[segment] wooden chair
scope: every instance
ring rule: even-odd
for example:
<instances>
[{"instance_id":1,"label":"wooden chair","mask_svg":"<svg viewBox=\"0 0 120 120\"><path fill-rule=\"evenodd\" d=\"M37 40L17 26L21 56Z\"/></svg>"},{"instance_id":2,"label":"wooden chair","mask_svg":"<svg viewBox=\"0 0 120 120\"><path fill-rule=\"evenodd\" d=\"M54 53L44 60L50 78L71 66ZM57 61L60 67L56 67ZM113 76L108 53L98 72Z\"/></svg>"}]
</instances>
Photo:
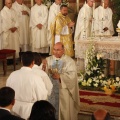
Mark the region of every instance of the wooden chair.
<instances>
[{"instance_id":1,"label":"wooden chair","mask_svg":"<svg viewBox=\"0 0 120 120\"><path fill-rule=\"evenodd\" d=\"M6 75L7 64L7 60L5 56L6 55L1 55L0 53L0 61L4 62L3 63L3 67L4 75Z\"/></svg>"},{"instance_id":2,"label":"wooden chair","mask_svg":"<svg viewBox=\"0 0 120 120\"><path fill-rule=\"evenodd\" d=\"M15 56L16 50L8 49L3 49L1 50L0 51L0 61L4 62L3 63L4 76L5 74L6 76L7 70L7 58L12 56L13 58L14 63L13 61L14 71L16 68L16 61Z\"/></svg>"}]
</instances>

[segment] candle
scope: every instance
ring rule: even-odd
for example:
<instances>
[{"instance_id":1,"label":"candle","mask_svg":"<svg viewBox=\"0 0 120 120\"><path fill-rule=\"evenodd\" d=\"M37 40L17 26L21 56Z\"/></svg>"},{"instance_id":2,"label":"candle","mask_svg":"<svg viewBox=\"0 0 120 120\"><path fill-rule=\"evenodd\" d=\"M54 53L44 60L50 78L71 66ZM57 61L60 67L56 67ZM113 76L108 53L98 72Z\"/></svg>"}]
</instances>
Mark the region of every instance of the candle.
<instances>
[{"instance_id":1,"label":"candle","mask_svg":"<svg viewBox=\"0 0 120 120\"><path fill-rule=\"evenodd\" d=\"M94 19L94 15L95 5L95 1L93 4L93 17Z\"/></svg>"},{"instance_id":2,"label":"candle","mask_svg":"<svg viewBox=\"0 0 120 120\"><path fill-rule=\"evenodd\" d=\"M104 17L104 0L102 2L102 8L103 6L102 13L102 20Z\"/></svg>"},{"instance_id":3,"label":"candle","mask_svg":"<svg viewBox=\"0 0 120 120\"><path fill-rule=\"evenodd\" d=\"M76 0L77 12L79 12L79 0Z\"/></svg>"},{"instance_id":4,"label":"candle","mask_svg":"<svg viewBox=\"0 0 120 120\"><path fill-rule=\"evenodd\" d=\"M31 0L31 8L34 4L34 0Z\"/></svg>"}]
</instances>

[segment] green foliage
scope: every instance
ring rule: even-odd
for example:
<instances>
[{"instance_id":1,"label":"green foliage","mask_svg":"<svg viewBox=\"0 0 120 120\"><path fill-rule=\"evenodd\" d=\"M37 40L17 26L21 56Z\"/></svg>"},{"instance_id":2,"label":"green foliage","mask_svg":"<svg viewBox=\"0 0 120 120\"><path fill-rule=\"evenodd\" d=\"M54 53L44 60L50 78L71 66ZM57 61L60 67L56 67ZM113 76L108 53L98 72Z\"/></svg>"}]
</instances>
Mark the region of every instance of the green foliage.
<instances>
[{"instance_id":1,"label":"green foliage","mask_svg":"<svg viewBox=\"0 0 120 120\"><path fill-rule=\"evenodd\" d=\"M113 21L115 32L116 32L115 35L117 35L116 28L117 28L117 24L120 19L120 0L111 0L111 7L113 11Z\"/></svg>"}]
</instances>

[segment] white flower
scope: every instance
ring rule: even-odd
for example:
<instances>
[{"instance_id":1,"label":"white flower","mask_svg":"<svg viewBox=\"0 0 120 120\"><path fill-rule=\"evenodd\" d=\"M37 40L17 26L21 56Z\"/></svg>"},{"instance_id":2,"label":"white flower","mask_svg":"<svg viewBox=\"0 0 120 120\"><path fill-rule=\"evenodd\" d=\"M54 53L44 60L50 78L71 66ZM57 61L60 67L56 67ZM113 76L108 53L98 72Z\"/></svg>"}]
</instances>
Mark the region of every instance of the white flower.
<instances>
[{"instance_id":1,"label":"white flower","mask_svg":"<svg viewBox=\"0 0 120 120\"><path fill-rule=\"evenodd\" d=\"M116 81L119 81L120 79L119 77L116 77Z\"/></svg>"},{"instance_id":2,"label":"white flower","mask_svg":"<svg viewBox=\"0 0 120 120\"><path fill-rule=\"evenodd\" d=\"M93 78L93 81L96 81L96 78Z\"/></svg>"},{"instance_id":3,"label":"white flower","mask_svg":"<svg viewBox=\"0 0 120 120\"><path fill-rule=\"evenodd\" d=\"M100 83L103 83L103 80L100 80Z\"/></svg>"},{"instance_id":4,"label":"white flower","mask_svg":"<svg viewBox=\"0 0 120 120\"><path fill-rule=\"evenodd\" d=\"M97 66L92 68L94 69L92 70L97 70L98 69Z\"/></svg>"},{"instance_id":5,"label":"white flower","mask_svg":"<svg viewBox=\"0 0 120 120\"><path fill-rule=\"evenodd\" d=\"M99 53L100 58L104 57L103 56L102 52L100 55Z\"/></svg>"},{"instance_id":6,"label":"white flower","mask_svg":"<svg viewBox=\"0 0 120 120\"><path fill-rule=\"evenodd\" d=\"M100 76L105 77L105 75L103 74Z\"/></svg>"},{"instance_id":7,"label":"white flower","mask_svg":"<svg viewBox=\"0 0 120 120\"><path fill-rule=\"evenodd\" d=\"M99 76L99 79L103 78L101 77L103 76Z\"/></svg>"},{"instance_id":8,"label":"white flower","mask_svg":"<svg viewBox=\"0 0 120 120\"><path fill-rule=\"evenodd\" d=\"M84 86L86 86L87 85L86 81L83 81L82 84Z\"/></svg>"},{"instance_id":9,"label":"white flower","mask_svg":"<svg viewBox=\"0 0 120 120\"><path fill-rule=\"evenodd\" d=\"M94 82L99 83L99 80L97 80Z\"/></svg>"},{"instance_id":10,"label":"white flower","mask_svg":"<svg viewBox=\"0 0 120 120\"><path fill-rule=\"evenodd\" d=\"M100 55L98 53L97 55L97 59L99 60L100 59Z\"/></svg>"},{"instance_id":11,"label":"white flower","mask_svg":"<svg viewBox=\"0 0 120 120\"><path fill-rule=\"evenodd\" d=\"M88 83L91 83L92 81L92 79L90 77L88 80Z\"/></svg>"},{"instance_id":12,"label":"white flower","mask_svg":"<svg viewBox=\"0 0 120 120\"><path fill-rule=\"evenodd\" d=\"M83 80L84 79L78 78L78 82L82 82Z\"/></svg>"},{"instance_id":13,"label":"white flower","mask_svg":"<svg viewBox=\"0 0 120 120\"><path fill-rule=\"evenodd\" d=\"M87 71L87 74L90 75L91 74L90 71Z\"/></svg>"},{"instance_id":14,"label":"white flower","mask_svg":"<svg viewBox=\"0 0 120 120\"><path fill-rule=\"evenodd\" d=\"M109 79L107 83L109 86L111 83L111 81Z\"/></svg>"},{"instance_id":15,"label":"white flower","mask_svg":"<svg viewBox=\"0 0 120 120\"><path fill-rule=\"evenodd\" d=\"M94 87L98 87L98 84L96 83L92 85L94 85Z\"/></svg>"}]
</instances>

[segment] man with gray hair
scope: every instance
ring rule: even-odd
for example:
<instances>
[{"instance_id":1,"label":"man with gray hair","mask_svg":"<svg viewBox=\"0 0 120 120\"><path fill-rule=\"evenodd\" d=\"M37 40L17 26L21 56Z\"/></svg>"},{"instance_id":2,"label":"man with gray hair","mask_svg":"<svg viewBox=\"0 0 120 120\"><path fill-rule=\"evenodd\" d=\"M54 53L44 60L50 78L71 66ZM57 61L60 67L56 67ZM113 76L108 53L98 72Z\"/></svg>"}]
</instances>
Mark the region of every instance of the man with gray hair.
<instances>
[{"instance_id":1,"label":"man with gray hair","mask_svg":"<svg viewBox=\"0 0 120 120\"><path fill-rule=\"evenodd\" d=\"M75 62L72 58L67 55L63 54L65 53L64 46L61 42L57 42L54 46L53 51L53 55L47 58L43 61L43 64L44 70L48 71L50 78L53 84L53 90L50 97L49 98L49 102L51 102L55 108L57 113L57 115L56 113L57 120L59 116L59 120L78 120L77 116L79 108L79 102L78 87L77 74ZM59 110L59 114L58 116L58 112Z\"/></svg>"}]
</instances>

